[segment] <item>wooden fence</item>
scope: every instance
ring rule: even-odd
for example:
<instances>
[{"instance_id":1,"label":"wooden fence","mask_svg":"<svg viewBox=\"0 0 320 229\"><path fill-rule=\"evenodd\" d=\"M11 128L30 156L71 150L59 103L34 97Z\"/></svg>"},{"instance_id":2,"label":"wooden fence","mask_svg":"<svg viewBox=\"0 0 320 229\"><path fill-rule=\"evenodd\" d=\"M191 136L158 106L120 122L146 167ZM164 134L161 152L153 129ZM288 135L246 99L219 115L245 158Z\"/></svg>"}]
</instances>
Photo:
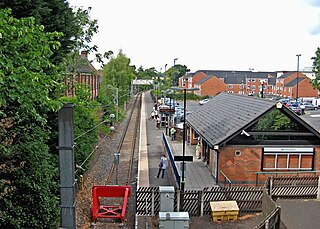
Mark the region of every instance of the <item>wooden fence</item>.
<instances>
[{"instance_id":1,"label":"wooden fence","mask_svg":"<svg viewBox=\"0 0 320 229\"><path fill-rule=\"evenodd\" d=\"M319 196L319 192L318 183L319 177L314 175L281 175L283 176L268 177L266 182L266 186L268 193L274 200L279 199L315 199Z\"/></svg>"},{"instance_id":2,"label":"wooden fence","mask_svg":"<svg viewBox=\"0 0 320 229\"><path fill-rule=\"evenodd\" d=\"M249 213L260 212L262 211L262 196L264 188L262 187L215 187L211 188L207 188L202 190L186 190L184 194L184 201L182 210L189 212L189 216L196 216L209 215L211 212L210 206L210 202L215 201L224 201L233 200L237 201L240 211L240 215ZM137 215L145 215L147 211L147 215L155 215L159 213L160 205L160 195L158 187L140 187L136 194L137 206ZM178 206L180 206L180 191L176 189L175 193L174 204L174 211L178 211Z\"/></svg>"},{"instance_id":3,"label":"wooden fence","mask_svg":"<svg viewBox=\"0 0 320 229\"><path fill-rule=\"evenodd\" d=\"M184 197L183 209L180 211L188 211L190 216L198 216L209 215L211 211L210 206L210 201L223 201L236 200L240 210L240 215L257 212L262 212L262 201L263 191L264 189L273 200L280 199L311 199L320 198L319 180L319 176L295 176L283 176L269 177L266 182L266 187L246 186L214 187L201 190L185 190ZM137 215L158 215L160 208L160 195L158 187L141 187L136 191L137 209ZM274 207L272 211L269 211L268 220L269 224L276 221L280 213L280 209ZM174 211L178 211L180 204L180 190L175 190L174 207Z\"/></svg>"}]
</instances>

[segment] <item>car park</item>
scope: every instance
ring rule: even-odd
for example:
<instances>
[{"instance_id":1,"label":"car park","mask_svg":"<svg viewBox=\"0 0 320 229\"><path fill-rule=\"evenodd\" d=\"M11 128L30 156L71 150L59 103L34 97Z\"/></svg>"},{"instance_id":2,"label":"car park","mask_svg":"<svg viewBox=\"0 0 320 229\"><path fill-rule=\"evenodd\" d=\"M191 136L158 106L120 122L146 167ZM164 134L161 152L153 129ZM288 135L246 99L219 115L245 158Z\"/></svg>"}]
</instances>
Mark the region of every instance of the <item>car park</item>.
<instances>
[{"instance_id":1,"label":"car park","mask_svg":"<svg viewBox=\"0 0 320 229\"><path fill-rule=\"evenodd\" d=\"M303 105L305 110L317 110L318 108L318 107L309 102L303 102L302 104L301 102L301 107Z\"/></svg>"},{"instance_id":2,"label":"car park","mask_svg":"<svg viewBox=\"0 0 320 229\"><path fill-rule=\"evenodd\" d=\"M209 99L204 99L198 102L200 103L198 104L203 105L209 102Z\"/></svg>"}]
</instances>

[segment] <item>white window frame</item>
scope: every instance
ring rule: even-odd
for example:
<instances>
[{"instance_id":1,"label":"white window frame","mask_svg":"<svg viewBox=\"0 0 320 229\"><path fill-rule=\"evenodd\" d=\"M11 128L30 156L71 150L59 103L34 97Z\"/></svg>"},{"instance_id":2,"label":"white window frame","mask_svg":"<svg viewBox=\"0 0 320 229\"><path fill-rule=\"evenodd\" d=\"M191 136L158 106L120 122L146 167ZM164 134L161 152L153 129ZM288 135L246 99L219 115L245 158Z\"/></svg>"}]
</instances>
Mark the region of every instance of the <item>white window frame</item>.
<instances>
[{"instance_id":1,"label":"white window frame","mask_svg":"<svg viewBox=\"0 0 320 229\"><path fill-rule=\"evenodd\" d=\"M264 149L263 158L265 155L274 156L275 156L275 160L273 168L264 167L264 164L263 166L263 170L302 170L300 171L312 170L312 167L308 168L301 168L301 161L303 156L314 156L314 149L312 148L274 148L270 147L272 148L266 148ZM278 161L278 156L280 155L286 155L287 159L286 168L279 168L277 167ZM299 168L290 168L290 163L289 165L291 155L294 156L299 156L298 167ZM315 163L314 162L313 160L311 164ZM311 159L314 160L314 159L315 158Z\"/></svg>"}]
</instances>

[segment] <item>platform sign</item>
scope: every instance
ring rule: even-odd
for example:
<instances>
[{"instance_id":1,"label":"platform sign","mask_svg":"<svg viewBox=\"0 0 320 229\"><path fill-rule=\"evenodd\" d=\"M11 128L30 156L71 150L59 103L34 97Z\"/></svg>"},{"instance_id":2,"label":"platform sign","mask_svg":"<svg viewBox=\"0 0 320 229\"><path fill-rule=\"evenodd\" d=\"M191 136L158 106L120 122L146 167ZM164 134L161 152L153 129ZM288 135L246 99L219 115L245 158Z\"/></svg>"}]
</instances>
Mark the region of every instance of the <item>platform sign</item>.
<instances>
[{"instance_id":1,"label":"platform sign","mask_svg":"<svg viewBox=\"0 0 320 229\"><path fill-rule=\"evenodd\" d=\"M174 161L193 161L193 156L174 156Z\"/></svg>"},{"instance_id":2,"label":"platform sign","mask_svg":"<svg viewBox=\"0 0 320 229\"><path fill-rule=\"evenodd\" d=\"M159 109L160 113L175 113L175 109L173 108L161 108Z\"/></svg>"}]
</instances>

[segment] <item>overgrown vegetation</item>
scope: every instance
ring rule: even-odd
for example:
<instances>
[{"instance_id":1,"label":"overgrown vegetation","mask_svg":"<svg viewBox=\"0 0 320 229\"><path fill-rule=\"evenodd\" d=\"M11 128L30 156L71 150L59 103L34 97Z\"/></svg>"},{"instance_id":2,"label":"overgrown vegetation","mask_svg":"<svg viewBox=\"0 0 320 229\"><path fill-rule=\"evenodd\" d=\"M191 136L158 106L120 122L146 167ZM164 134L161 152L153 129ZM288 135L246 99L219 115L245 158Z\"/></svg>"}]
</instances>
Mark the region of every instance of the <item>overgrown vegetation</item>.
<instances>
[{"instance_id":1,"label":"overgrown vegetation","mask_svg":"<svg viewBox=\"0 0 320 229\"><path fill-rule=\"evenodd\" d=\"M253 130L258 131L282 131L280 130L287 131L294 131L299 129L298 125L290 120L290 119L277 109L274 109L261 118L258 122L253 128ZM267 139L271 137L265 136L256 136L256 139Z\"/></svg>"}]
</instances>

